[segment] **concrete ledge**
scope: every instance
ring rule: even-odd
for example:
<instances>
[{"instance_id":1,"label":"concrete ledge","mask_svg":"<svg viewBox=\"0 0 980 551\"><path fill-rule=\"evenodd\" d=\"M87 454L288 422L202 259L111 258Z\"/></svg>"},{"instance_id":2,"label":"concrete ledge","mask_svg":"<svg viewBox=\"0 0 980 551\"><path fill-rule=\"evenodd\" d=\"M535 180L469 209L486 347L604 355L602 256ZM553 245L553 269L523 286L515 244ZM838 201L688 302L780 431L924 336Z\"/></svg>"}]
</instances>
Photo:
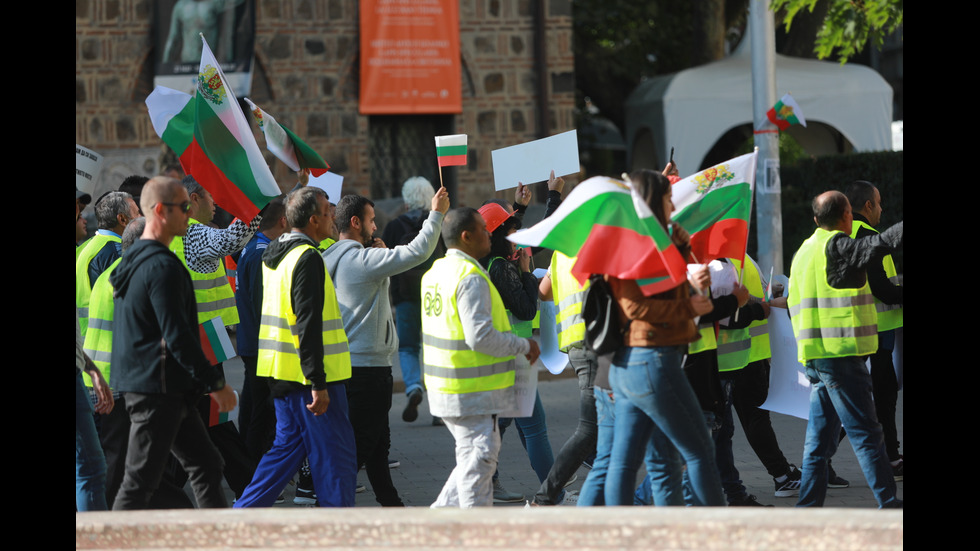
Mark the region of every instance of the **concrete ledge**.
<instances>
[{"instance_id":1,"label":"concrete ledge","mask_svg":"<svg viewBox=\"0 0 980 551\"><path fill-rule=\"evenodd\" d=\"M851 549L867 551L903 548L903 512L849 509L767 509L615 507L576 508L552 507L531 509L499 508L460 510L415 508L401 509L285 509L149 511L138 512L76 513L76 549L223 549L234 548L257 549L339 547L365 549L464 549L471 551L486 549L560 549L564 551L624 549L691 549L706 550L781 549Z\"/></svg>"}]
</instances>

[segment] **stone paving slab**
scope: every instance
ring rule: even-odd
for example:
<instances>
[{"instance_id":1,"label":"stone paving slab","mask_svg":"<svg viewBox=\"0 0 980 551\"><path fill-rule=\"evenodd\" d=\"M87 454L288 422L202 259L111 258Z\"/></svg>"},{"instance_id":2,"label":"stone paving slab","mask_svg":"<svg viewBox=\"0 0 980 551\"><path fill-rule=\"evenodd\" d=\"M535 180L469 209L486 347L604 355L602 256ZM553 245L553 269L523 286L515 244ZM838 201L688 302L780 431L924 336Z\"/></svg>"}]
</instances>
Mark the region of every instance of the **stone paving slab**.
<instances>
[{"instance_id":1,"label":"stone paving slab","mask_svg":"<svg viewBox=\"0 0 980 551\"><path fill-rule=\"evenodd\" d=\"M611 507L607 508L538 508L527 510L508 508L473 510L388 509L382 510L273 509L102 513L76 513L76 549L303 549L307 548L408 549L537 549L588 550L630 549L701 550L773 550L824 549L869 551L903 549L903 512L841 509L764 511L760 509Z\"/></svg>"}]
</instances>

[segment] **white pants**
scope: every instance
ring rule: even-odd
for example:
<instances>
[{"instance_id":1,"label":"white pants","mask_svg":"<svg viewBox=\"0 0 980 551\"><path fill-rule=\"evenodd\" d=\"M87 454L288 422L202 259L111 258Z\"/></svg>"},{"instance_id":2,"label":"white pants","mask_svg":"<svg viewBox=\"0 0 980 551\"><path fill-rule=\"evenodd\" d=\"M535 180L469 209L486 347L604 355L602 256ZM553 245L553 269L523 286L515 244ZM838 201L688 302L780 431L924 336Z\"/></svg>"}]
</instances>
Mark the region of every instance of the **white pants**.
<instances>
[{"instance_id":1,"label":"white pants","mask_svg":"<svg viewBox=\"0 0 980 551\"><path fill-rule=\"evenodd\" d=\"M491 415L475 415L458 417L442 417L443 421L455 439L457 464L432 507L453 507L468 508L480 506L492 506L493 502L492 476L496 469L501 442L500 435L496 425L496 417Z\"/></svg>"}]
</instances>

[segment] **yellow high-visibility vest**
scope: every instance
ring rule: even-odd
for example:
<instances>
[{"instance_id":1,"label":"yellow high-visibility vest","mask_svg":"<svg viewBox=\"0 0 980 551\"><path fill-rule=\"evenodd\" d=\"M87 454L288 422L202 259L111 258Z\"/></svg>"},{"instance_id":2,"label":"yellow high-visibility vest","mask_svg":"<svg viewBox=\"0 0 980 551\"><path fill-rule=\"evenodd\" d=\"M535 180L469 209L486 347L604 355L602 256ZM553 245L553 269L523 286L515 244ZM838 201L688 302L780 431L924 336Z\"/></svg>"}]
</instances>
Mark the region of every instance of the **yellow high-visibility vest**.
<instances>
[{"instance_id":1,"label":"yellow high-visibility vest","mask_svg":"<svg viewBox=\"0 0 980 551\"><path fill-rule=\"evenodd\" d=\"M227 277L225 268L222 262L219 262L219 267L215 272L206 274L199 273L189 268L184 251L184 237L176 236L171 243L170 249L176 254L190 274L194 290L198 313L198 323L202 323L215 317L220 316L225 326L236 325L240 321L233 291ZM200 224L197 220L190 218L188 224Z\"/></svg>"},{"instance_id":2,"label":"yellow high-visibility vest","mask_svg":"<svg viewBox=\"0 0 980 551\"><path fill-rule=\"evenodd\" d=\"M788 303L793 329L798 343L798 359L802 362L813 359L869 355L876 351L878 345L876 315L873 298L866 280L861 288L837 289L830 286L827 281L827 266L826 249L829 241L841 231L818 228L813 235L803 243L792 262Z\"/></svg>"},{"instance_id":3,"label":"yellow high-visibility vest","mask_svg":"<svg viewBox=\"0 0 980 551\"><path fill-rule=\"evenodd\" d=\"M721 328L719 334L719 371L727 371L741 369L753 362L765 359L771 358L771 352L767 320L755 320L746 328L733 330ZM742 281L752 297L765 300L765 291L761 276L756 265L752 259L747 254L745 258L746 268ZM728 259L739 275L741 261L734 259Z\"/></svg>"},{"instance_id":4,"label":"yellow high-visibility vest","mask_svg":"<svg viewBox=\"0 0 980 551\"><path fill-rule=\"evenodd\" d=\"M97 234L92 238L88 240L76 257L76 306L78 310L79 322L82 336L85 336L88 326L89 308L93 283L90 279L88 272L89 266L96 255L106 246L122 242L119 237L109 235Z\"/></svg>"},{"instance_id":5,"label":"yellow high-visibility vest","mask_svg":"<svg viewBox=\"0 0 980 551\"><path fill-rule=\"evenodd\" d=\"M294 271L301 255L308 250L317 250L311 245L306 244L297 246L287 253L274 271L263 264L263 297L259 333L257 365L257 375L284 381L298 382L307 385L312 384L303 374L298 352L299 340L296 315L292 308L292 288ZM325 274L322 326L323 362L327 382L341 381L351 378L351 362L348 342L336 297L336 292L329 274Z\"/></svg>"},{"instance_id":6,"label":"yellow high-visibility vest","mask_svg":"<svg viewBox=\"0 0 980 551\"><path fill-rule=\"evenodd\" d=\"M877 313L877 320L879 332L895 329L903 326L903 306L898 304L892 305L886 304L875 298L875 306ZM896 268L892 257L889 253L882 260L884 271L890 282L896 285L899 284ZM852 227L851 237L855 239L859 228L864 227L876 233L880 233L869 225L861 221L854 220Z\"/></svg>"},{"instance_id":7,"label":"yellow high-visibility vest","mask_svg":"<svg viewBox=\"0 0 980 551\"><path fill-rule=\"evenodd\" d=\"M85 335L83 347L84 351L93 361L102 374L106 382L111 385L111 372L112 328L114 316L113 288L109 280L110 275L120 262L121 258L115 261L100 275L92 289L89 309L88 330ZM94 386L88 373L83 373L84 382L87 387Z\"/></svg>"},{"instance_id":8,"label":"yellow high-visibility vest","mask_svg":"<svg viewBox=\"0 0 980 551\"><path fill-rule=\"evenodd\" d=\"M577 279L571 275L571 270L577 259L569 257L555 250L549 270L552 283L553 296L557 311L556 320L558 327L558 342L560 350L567 353L572 346L577 344L581 346L584 340L585 330L585 323L582 313L585 293L590 284L587 280L583 285L579 283Z\"/></svg>"},{"instance_id":9,"label":"yellow high-visibility vest","mask_svg":"<svg viewBox=\"0 0 980 551\"><path fill-rule=\"evenodd\" d=\"M469 275L477 274L486 281L490 289L492 322L495 329L501 332L511 332L507 313L499 294L483 269L473 261L454 255L449 255L434 262L432 268L422 277L421 288L423 301L422 316L422 330L425 383L428 390L449 394L462 394L496 390L514 386L516 363L515 356L494 356L475 351L467 345L456 299L456 291L460 282Z\"/></svg>"}]
</instances>

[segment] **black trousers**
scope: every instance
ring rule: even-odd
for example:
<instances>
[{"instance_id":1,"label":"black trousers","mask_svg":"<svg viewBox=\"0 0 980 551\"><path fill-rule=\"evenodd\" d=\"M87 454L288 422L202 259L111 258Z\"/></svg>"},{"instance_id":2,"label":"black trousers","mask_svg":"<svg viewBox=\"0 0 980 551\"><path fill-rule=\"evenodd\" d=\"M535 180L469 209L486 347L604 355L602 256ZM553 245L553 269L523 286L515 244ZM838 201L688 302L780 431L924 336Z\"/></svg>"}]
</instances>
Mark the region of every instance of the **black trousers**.
<instances>
[{"instance_id":1,"label":"black trousers","mask_svg":"<svg viewBox=\"0 0 980 551\"><path fill-rule=\"evenodd\" d=\"M393 484L388 464L388 457L390 446L390 431L388 414L392 404L392 377L390 365L379 367L353 367L351 379L347 383L347 392L350 420L353 427L357 451L357 459L358 467L364 467L378 503L384 506L404 506Z\"/></svg>"},{"instance_id":2,"label":"black trousers","mask_svg":"<svg viewBox=\"0 0 980 551\"><path fill-rule=\"evenodd\" d=\"M206 428L195 408L199 395L180 395L125 393L125 401L131 424L126 459L125 474L113 506L113 510L150 509L150 502L160 484L171 451L188 475L198 506L202 508L226 508L227 504L221 484L224 463L218 451L209 439Z\"/></svg>"},{"instance_id":3,"label":"black trousers","mask_svg":"<svg viewBox=\"0 0 980 551\"><path fill-rule=\"evenodd\" d=\"M758 408L768 397L770 364L768 360L762 360L749 364L741 370L720 373L722 378L734 378L733 405L748 442L771 476L776 478L789 473L789 464L781 450L771 424L770 411Z\"/></svg>"}]
</instances>

